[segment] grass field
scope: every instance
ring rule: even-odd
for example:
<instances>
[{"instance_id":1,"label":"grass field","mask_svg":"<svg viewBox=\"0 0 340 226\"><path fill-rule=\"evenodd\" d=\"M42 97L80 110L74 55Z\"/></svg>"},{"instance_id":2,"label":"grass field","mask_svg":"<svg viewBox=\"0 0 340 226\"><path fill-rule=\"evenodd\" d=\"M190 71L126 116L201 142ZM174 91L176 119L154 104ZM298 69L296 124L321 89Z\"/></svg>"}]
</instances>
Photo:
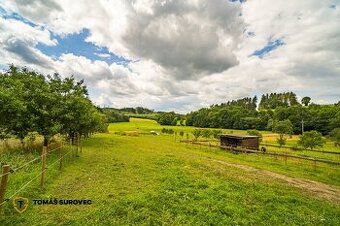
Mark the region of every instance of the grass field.
<instances>
[{"instance_id":1,"label":"grass field","mask_svg":"<svg viewBox=\"0 0 340 226\"><path fill-rule=\"evenodd\" d=\"M91 199L94 204L83 206L46 205L35 205L31 202L28 210L22 214L15 212L10 202L5 204L5 217L0 221L0 225L340 225L340 199L323 197L308 188L304 189L296 183L308 180L316 181L315 186L321 183L339 191L340 181L339 167L320 164L316 170L311 165L290 161L286 166L282 159L250 154L232 154L219 149L201 147L178 142L180 136L161 135L157 136L149 134L150 130L160 131L164 127L151 120L132 119L130 123L121 123L111 124L107 134L97 134L85 140L82 154L76 158L68 158L63 170L59 171L57 167L51 167L47 172L47 181L44 189L38 188L39 180L35 181L17 195L31 199ZM39 172L40 165L37 163L17 174L10 175L8 195L16 191L27 178ZM2 156L9 164L18 164L16 160L22 156L22 162L35 157L16 153L15 158L8 154ZM194 128L188 127L170 127L176 130L188 133ZM58 158L57 154L50 156L48 164ZM283 176L289 176L295 183L287 183ZM233 130L234 134L246 132Z\"/></svg>"}]
</instances>

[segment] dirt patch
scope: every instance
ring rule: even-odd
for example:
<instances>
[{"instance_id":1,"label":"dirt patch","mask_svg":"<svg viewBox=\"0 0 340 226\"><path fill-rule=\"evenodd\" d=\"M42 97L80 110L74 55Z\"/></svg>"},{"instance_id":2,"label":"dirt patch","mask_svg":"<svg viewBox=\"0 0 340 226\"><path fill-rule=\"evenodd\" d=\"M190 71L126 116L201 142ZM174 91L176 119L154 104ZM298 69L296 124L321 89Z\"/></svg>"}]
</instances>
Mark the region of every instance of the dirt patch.
<instances>
[{"instance_id":1,"label":"dirt patch","mask_svg":"<svg viewBox=\"0 0 340 226\"><path fill-rule=\"evenodd\" d=\"M333 186L318 182L306 179L302 179L291 177L284 175L265 170L259 169L249 166L231 163L215 159L210 158L206 158L212 161L217 162L227 166L235 167L243 170L249 172L254 172L259 173L263 175L282 180L286 182L290 185L304 190L318 197L324 198L333 202L340 203L340 190L337 186Z\"/></svg>"}]
</instances>

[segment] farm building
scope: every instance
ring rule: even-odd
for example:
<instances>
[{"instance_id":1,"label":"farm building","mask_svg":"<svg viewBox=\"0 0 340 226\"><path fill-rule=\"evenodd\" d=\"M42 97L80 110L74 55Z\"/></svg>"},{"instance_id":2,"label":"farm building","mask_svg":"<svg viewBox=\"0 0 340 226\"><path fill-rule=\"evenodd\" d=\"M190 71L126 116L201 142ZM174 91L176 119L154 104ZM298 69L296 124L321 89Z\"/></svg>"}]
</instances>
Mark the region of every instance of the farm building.
<instances>
[{"instance_id":1,"label":"farm building","mask_svg":"<svg viewBox=\"0 0 340 226\"><path fill-rule=\"evenodd\" d=\"M221 146L224 146L236 148L238 147L240 148L244 148L254 150L259 150L259 138L258 136L244 135L238 135L226 134L220 136L220 142Z\"/></svg>"}]
</instances>

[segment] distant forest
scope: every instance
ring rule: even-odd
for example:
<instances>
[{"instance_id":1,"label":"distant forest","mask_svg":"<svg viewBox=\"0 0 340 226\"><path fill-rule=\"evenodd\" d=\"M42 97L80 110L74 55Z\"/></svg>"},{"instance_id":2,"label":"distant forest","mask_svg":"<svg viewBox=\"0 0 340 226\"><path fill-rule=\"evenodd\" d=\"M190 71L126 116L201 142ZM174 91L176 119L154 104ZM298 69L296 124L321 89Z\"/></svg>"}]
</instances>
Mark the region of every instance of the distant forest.
<instances>
[{"instance_id":1,"label":"distant forest","mask_svg":"<svg viewBox=\"0 0 340 226\"><path fill-rule=\"evenodd\" d=\"M257 108L257 97L240 99L231 101L217 105L213 105L208 108L203 108L192 112L186 115L186 125L199 127L218 128L243 129L272 130L272 125L278 121L289 120L293 125L293 132L301 135L303 123L304 131L317 130L323 134L327 134L333 129L340 128L340 103L326 105L322 105L311 103L311 97L305 97L299 102L294 92L286 92L284 93L277 93L263 94Z\"/></svg>"},{"instance_id":2,"label":"distant forest","mask_svg":"<svg viewBox=\"0 0 340 226\"><path fill-rule=\"evenodd\" d=\"M163 112L155 112L152 110L142 107L138 107L134 108L130 107L123 108L117 109L119 108L111 108L107 107L105 108L101 108L102 113L104 113L107 117L107 119L108 123L121 122L128 122L130 117L139 118L143 118L155 120L158 120L159 116Z\"/></svg>"}]
</instances>

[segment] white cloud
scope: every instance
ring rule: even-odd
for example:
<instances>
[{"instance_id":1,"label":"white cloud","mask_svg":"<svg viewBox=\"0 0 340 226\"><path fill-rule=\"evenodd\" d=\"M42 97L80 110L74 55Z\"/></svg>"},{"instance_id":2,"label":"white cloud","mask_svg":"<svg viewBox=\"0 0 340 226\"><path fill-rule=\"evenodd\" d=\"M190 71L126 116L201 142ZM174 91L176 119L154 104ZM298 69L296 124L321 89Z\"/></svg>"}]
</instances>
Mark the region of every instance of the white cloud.
<instances>
[{"instance_id":1,"label":"white cloud","mask_svg":"<svg viewBox=\"0 0 340 226\"><path fill-rule=\"evenodd\" d=\"M340 71L340 28L337 24L340 19L340 7L330 8L334 1L304 0L298 1L288 0L279 0L274 3L269 0L258 0L248 1L242 4L219 0L209 1L197 0L189 1L121 0L109 1L105 0L95 1L42 0L20 1L3 1L2 7L10 11L16 12L40 26L34 27L13 19L0 19L0 63L24 64L41 70L45 73L59 72L65 75L73 74L87 83L93 100L98 104L112 105L117 107L141 105L159 110L175 110L184 112L235 98L239 98L257 93L293 90L301 96L310 95L314 102L334 102L339 100ZM107 47L110 52L134 60L126 66L107 63L103 61L95 61L69 53L55 59L45 55L36 48L37 43L48 45L57 45L56 41L51 39L50 32L62 35L80 32L85 27L90 33L86 40L100 47ZM270 38L283 40L285 45L281 46L260 59L255 56L249 57L255 50L263 48ZM255 35L247 35L246 32L254 32ZM108 56L97 54L104 59Z\"/></svg>"}]
</instances>

